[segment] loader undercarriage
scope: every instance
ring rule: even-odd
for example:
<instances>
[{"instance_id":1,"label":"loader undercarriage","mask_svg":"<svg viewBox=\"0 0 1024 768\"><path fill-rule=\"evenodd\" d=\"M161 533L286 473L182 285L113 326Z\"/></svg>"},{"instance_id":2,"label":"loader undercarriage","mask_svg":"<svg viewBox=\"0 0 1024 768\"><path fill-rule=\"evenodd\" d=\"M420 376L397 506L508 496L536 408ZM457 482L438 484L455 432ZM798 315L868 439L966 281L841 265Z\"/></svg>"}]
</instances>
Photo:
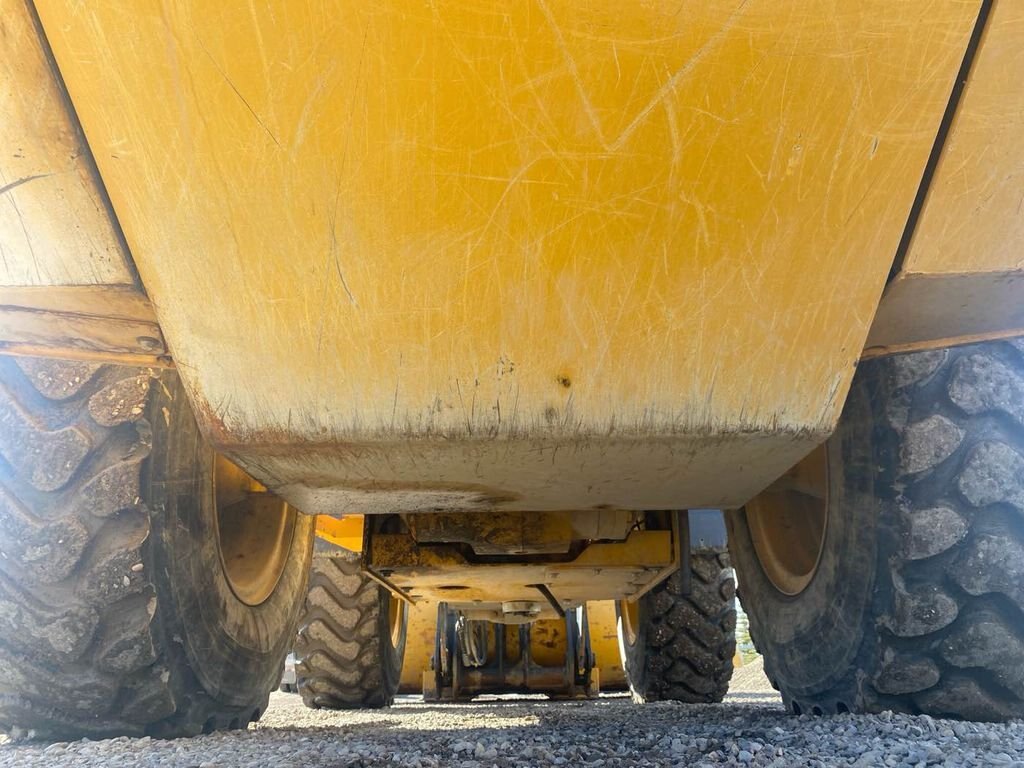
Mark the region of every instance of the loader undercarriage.
<instances>
[{"instance_id":1,"label":"loader undercarriage","mask_svg":"<svg viewBox=\"0 0 1024 768\"><path fill-rule=\"evenodd\" d=\"M582 607L588 600L637 599L680 565L681 530L673 515L602 510L589 512L480 514L476 513L428 513L399 516L374 516L365 518L364 567L384 584L411 602L444 603L468 619L514 624L544 619L562 619L566 612Z\"/></svg>"},{"instance_id":2,"label":"loader undercarriage","mask_svg":"<svg viewBox=\"0 0 1024 768\"><path fill-rule=\"evenodd\" d=\"M365 517L361 524L364 567L369 574L413 605L413 616L437 607L430 652L422 651L428 634L417 627L407 648L405 681L421 674L423 695L434 700L458 700L489 693L542 693L559 697L594 696L601 688L601 669L608 670L608 682L621 688L625 683L616 626L621 621L602 607L618 601L634 664L645 664L648 634L664 638L702 625L702 652L688 646L671 653L669 659L701 653L716 659L705 671L693 672L703 682L681 690L685 700L712 701L724 694L723 682L731 669L732 593L720 589L717 566L708 571L707 558L725 557L725 529L720 511L642 512L603 510L590 512L479 515L447 513ZM647 628L679 602L688 628L666 625L666 631ZM345 537L346 522L323 518L318 531L338 542L353 540ZM591 607L597 611L600 658L595 654L589 617ZM660 696L645 684L642 696ZM659 594L653 599L643 597L653 590ZM701 595L690 599L694 588Z\"/></svg>"},{"instance_id":3,"label":"loader undercarriage","mask_svg":"<svg viewBox=\"0 0 1024 768\"><path fill-rule=\"evenodd\" d=\"M585 606L567 611L562 619L543 619L511 626L501 623L469 618L466 614L441 603L439 607L432 669L423 671L423 696L428 701L468 699L481 694L541 693L560 698L596 695L600 687L591 646Z\"/></svg>"}]
</instances>

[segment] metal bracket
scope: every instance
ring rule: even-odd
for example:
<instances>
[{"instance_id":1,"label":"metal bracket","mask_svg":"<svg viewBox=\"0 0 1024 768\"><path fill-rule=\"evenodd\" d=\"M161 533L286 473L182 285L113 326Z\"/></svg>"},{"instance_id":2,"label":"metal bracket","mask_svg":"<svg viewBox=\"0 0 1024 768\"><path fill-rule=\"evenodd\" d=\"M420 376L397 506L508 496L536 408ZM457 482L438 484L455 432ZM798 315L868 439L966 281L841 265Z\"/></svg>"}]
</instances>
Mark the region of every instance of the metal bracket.
<instances>
[{"instance_id":1,"label":"metal bracket","mask_svg":"<svg viewBox=\"0 0 1024 768\"><path fill-rule=\"evenodd\" d=\"M545 598L559 617L564 619L566 615L566 611L565 610L551 591L547 585L538 583L539 584L526 585L536 588Z\"/></svg>"},{"instance_id":2,"label":"metal bracket","mask_svg":"<svg viewBox=\"0 0 1024 768\"><path fill-rule=\"evenodd\" d=\"M692 509L687 512L690 552L696 552L707 550L724 550L727 546L727 533L724 514L720 509Z\"/></svg>"},{"instance_id":3,"label":"metal bracket","mask_svg":"<svg viewBox=\"0 0 1024 768\"><path fill-rule=\"evenodd\" d=\"M724 550L727 546L727 534L724 513L717 509L678 510L672 517L673 541L676 547L672 564L664 569L657 577L629 598L630 603L638 600L657 585L679 570L681 577L683 594L690 595L691 585L691 575L690 560L691 553L712 550Z\"/></svg>"}]
</instances>

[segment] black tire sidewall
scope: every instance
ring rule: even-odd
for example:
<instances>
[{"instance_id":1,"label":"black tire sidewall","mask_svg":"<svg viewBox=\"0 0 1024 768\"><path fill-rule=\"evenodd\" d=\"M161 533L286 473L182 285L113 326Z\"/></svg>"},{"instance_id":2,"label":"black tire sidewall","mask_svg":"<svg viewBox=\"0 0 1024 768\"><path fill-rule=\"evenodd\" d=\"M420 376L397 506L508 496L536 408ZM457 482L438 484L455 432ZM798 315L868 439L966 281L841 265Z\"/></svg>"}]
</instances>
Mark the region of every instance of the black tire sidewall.
<instances>
[{"instance_id":1,"label":"black tire sidewall","mask_svg":"<svg viewBox=\"0 0 1024 768\"><path fill-rule=\"evenodd\" d=\"M872 432L878 421L873 413L874 394L862 377L855 381L837 431L827 442L829 474L829 517L817 570L806 588L792 597L779 591L769 579L758 558L743 509L728 515L730 553L737 572L739 591L768 675L786 696L796 699L832 690L839 699L859 696L857 679L858 656L864 652L866 622L870 622L872 597L878 569L878 527L885 519L880 506L889 502L877 496L874 479L879 466L888 466L876 454L880 442ZM842 701L848 707L857 702Z\"/></svg>"},{"instance_id":2,"label":"black tire sidewall","mask_svg":"<svg viewBox=\"0 0 1024 768\"><path fill-rule=\"evenodd\" d=\"M272 594L258 606L246 605L235 596L224 574L218 540L213 481L214 454L202 439L184 391L175 376L162 376L155 386L149 410L153 433L153 449L143 474L143 495L151 511L152 527L150 538L151 559L157 569L154 579L160 611L158 617L176 686L192 687L186 673L190 670L205 693L219 704L234 707L262 707L269 693L279 684L282 665L294 639L295 626L305 593L312 550L314 518L297 513L290 557Z\"/></svg>"}]
</instances>

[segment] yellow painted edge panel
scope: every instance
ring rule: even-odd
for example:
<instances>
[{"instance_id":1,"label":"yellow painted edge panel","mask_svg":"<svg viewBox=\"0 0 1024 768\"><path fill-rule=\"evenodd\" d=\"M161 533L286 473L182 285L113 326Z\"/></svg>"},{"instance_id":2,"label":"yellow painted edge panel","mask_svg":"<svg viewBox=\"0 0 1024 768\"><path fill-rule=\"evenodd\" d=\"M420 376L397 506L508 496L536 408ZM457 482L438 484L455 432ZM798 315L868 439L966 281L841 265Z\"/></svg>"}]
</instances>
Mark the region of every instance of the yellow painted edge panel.
<instances>
[{"instance_id":1,"label":"yellow painted edge panel","mask_svg":"<svg viewBox=\"0 0 1024 768\"><path fill-rule=\"evenodd\" d=\"M113 226L88 155L38 34L28 2L21 0L0 0L0 286L133 284L135 280Z\"/></svg>"},{"instance_id":2,"label":"yellow painted edge panel","mask_svg":"<svg viewBox=\"0 0 1024 768\"><path fill-rule=\"evenodd\" d=\"M0 306L0 351L13 354L34 354L75 359L112 360L119 359L130 360L141 366L153 361L165 366L169 363L159 328L156 324L143 321L91 316L65 312L43 311L18 307Z\"/></svg>"},{"instance_id":3,"label":"yellow painted edge panel","mask_svg":"<svg viewBox=\"0 0 1024 768\"><path fill-rule=\"evenodd\" d=\"M994 3L979 47L918 222L903 267L908 274L963 274L975 272L1024 272L1024 89L1024 3L1013 0Z\"/></svg>"},{"instance_id":4,"label":"yellow painted edge panel","mask_svg":"<svg viewBox=\"0 0 1024 768\"><path fill-rule=\"evenodd\" d=\"M52 286L0 286L0 306L21 308L124 320L131 320L156 324L156 316L148 299L133 285L98 285Z\"/></svg>"},{"instance_id":5,"label":"yellow painted edge panel","mask_svg":"<svg viewBox=\"0 0 1024 768\"><path fill-rule=\"evenodd\" d=\"M38 286L0 286L0 351L7 354L101 361L167 367L171 361L150 303L136 286L120 285Z\"/></svg>"},{"instance_id":6,"label":"yellow painted edge panel","mask_svg":"<svg viewBox=\"0 0 1024 768\"><path fill-rule=\"evenodd\" d=\"M339 445L256 447L246 444L234 446L227 453L298 508L314 514L371 514L438 510L489 511L497 508L522 511L586 510L605 505L620 509L732 508L743 504L824 440L827 433L806 432L777 435L741 433L706 436L619 436L567 439L561 435L499 440L456 440L406 441L400 436L382 441L347 441Z\"/></svg>"},{"instance_id":7,"label":"yellow painted edge panel","mask_svg":"<svg viewBox=\"0 0 1024 768\"><path fill-rule=\"evenodd\" d=\"M965 274L899 274L888 287L878 310L865 350L865 357L878 356L883 354L1024 335L1024 272L980 272Z\"/></svg>"}]
</instances>

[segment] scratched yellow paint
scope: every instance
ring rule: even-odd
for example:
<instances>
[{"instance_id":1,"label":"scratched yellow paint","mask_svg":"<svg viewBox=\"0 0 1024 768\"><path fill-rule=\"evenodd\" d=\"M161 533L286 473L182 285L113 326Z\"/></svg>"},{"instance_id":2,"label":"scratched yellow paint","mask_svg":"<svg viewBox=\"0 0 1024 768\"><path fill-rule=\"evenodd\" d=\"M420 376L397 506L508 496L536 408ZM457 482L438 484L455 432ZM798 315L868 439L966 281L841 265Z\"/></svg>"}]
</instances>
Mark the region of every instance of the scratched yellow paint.
<instances>
[{"instance_id":1,"label":"scratched yellow paint","mask_svg":"<svg viewBox=\"0 0 1024 768\"><path fill-rule=\"evenodd\" d=\"M819 2L815 0L717 0L703 3L540 0L517 2L187 2L157 4L38 0L40 16L169 345L212 436L244 462L247 443L366 442L393 437L564 441L613 434L676 441L677 453L697 450L689 438L805 438L778 452L763 442L757 470L714 499L722 501L766 483L833 427L979 7L979 2ZM455 480L488 486L504 455L492 451L470 471L440 469L429 456L376 458L362 479L391 475L444 487ZM347 483L353 470L341 460L320 460L316 484ZM262 463L275 486L304 481L298 468ZM533 467L514 491L528 509L529 487L558 481ZM671 479L671 450L658 455L656 471ZM586 484L569 457L559 476Z\"/></svg>"}]
</instances>

